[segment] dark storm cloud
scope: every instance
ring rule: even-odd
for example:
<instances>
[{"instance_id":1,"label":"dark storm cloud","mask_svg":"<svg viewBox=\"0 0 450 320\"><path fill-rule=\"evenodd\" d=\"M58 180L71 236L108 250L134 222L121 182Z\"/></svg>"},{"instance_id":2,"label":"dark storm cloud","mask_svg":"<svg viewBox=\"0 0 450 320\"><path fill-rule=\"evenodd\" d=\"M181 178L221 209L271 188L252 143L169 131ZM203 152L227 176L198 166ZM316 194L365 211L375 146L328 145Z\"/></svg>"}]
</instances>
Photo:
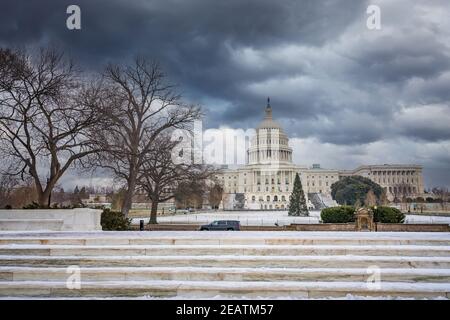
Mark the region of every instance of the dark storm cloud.
<instances>
[{"instance_id":1,"label":"dark storm cloud","mask_svg":"<svg viewBox=\"0 0 450 320\"><path fill-rule=\"evenodd\" d=\"M319 47L329 39L338 36L353 18L353 12L365 10L360 1L328 1L320 5L315 1L284 1L260 0L210 1L204 0L182 1L118 1L37 1L31 2L20 0L2 3L0 40L3 45L53 42L61 44L88 68L97 68L106 61L128 58L136 54L146 54L161 61L177 83L182 84L194 97L206 95L233 102L232 110L224 111L222 120L211 120L211 124L249 118L255 119L256 111L260 111L264 100L242 90L242 86L289 70L274 66L258 72L244 71L230 61L230 51L244 46L261 49L288 43L298 43ZM70 31L65 28L66 8L70 4L78 4L82 11L82 31ZM282 108L288 109L295 105L288 105Z\"/></svg>"},{"instance_id":2,"label":"dark storm cloud","mask_svg":"<svg viewBox=\"0 0 450 320\"><path fill-rule=\"evenodd\" d=\"M172 80L179 85L188 100L203 104L206 116L204 127L209 128L224 125L243 128L253 127L261 118L267 96L271 96L274 113L290 136L340 146L350 145L363 146L402 138L417 144L430 144L429 152L442 158L442 150L449 150L450 131L447 122L450 111L450 23L447 16L450 9L448 0L391 0L329 0L325 1L307 0L229 0L225 1L199 0L66 0L12 1L0 0L0 46L17 46L55 44L65 50L88 71L97 71L108 61L127 61L138 53L159 60ZM70 31L65 27L67 5L78 4L82 12L82 31ZM366 29L366 9L369 3L381 6L382 29L375 31ZM416 156L414 147L404 151Z\"/></svg>"}]
</instances>

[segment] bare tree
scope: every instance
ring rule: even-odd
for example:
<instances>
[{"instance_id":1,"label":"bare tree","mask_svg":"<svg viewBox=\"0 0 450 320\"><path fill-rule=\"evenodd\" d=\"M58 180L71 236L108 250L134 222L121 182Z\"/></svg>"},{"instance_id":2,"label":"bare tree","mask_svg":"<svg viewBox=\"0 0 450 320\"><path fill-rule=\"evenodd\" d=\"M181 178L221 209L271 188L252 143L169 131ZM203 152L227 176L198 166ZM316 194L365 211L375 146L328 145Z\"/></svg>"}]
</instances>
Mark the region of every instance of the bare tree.
<instances>
[{"instance_id":1,"label":"bare tree","mask_svg":"<svg viewBox=\"0 0 450 320\"><path fill-rule=\"evenodd\" d=\"M379 200L379 204L382 206L384 206L388 205L389 201L387 195L386 190L383 190L382 194L381 195Z\"/></svg>"},{"instance_id":2,"label":"bare tree","mask_svg":"<svg viewBox=\"0 0 450 320\"><path fill-rule=\"evenodd\" d=\"M410 211L410 203L408 203L408 196L412 195L411 194L410 191L411 190L411 186L409 184L405 183L399 183L394 186L394 193L395 197L394 201L396 202L400 202L401 209L405 211Z\"/></svg>"},{"instance_id":3,"label":"bare tree","mask_svg":"<svg viewBox=\"0 0 450 320\"><path fill-rule=\"evenodd\" d=\"M151 210L150 223L157 223L157 214L158 204L171 199L175 197L175 192L178 186L183 183L195 181L198 183L211 177L215 172L211 167L199 164L185 163L178 164L174 163L172 153L179 141L172 141L165 135L161 135L154 141L153 148L146 153L140 169L137 181L138 186L146 193L151 202Z\"/></svg>"},{"instance_id":4,"label":"bare tree","mask_svg":"<svg viewBox=\"0 0 450 320\"><path fill-rule=\"evenodd\" d=\"M182 204L182 208L201 208L203 204L204 199L207 189L207 185L205 180L199 180L195 179L191 181L186 181L178 184L178 185L175 191L175 199L178 204Z\"/></svg>"},{"instance_id":5,"label":"bare tree","mask_svg":"<svg viewBox=\"0 0 450 320\"><path fill-rule=\"evenodd\" d=\"M31 177L27 177L24 181L21 181L16 177L9 175L4 175L3 178L10 181L15 181L9 185L6 199L4 199L8 201L1 204L1 208L5 208L6 206L10 206L13 208L21 208L28 205L31 205L37 200L35 188Z\"/></svg>"},{"instance_id":6,"label":"bare tree","mask_svg":"<svg viewBox=\"0 0 450 320\"><path fill-rule=\"evenodd\" d=\"M84 92L81 79L72 62L65 59L63 54L53 49L41 49L37 54L30 54L24 50L0 50L0 150L3 161L9 161L16 165L7 174L24 176L28 175L32 177L36 190L39 206L47 208L50 204L50 199L53 188L66 171L84 157L95 152L87 135L90 128L96 123L97 117L95 112L83 102Z\"/></svg>"},{"instance_id":7,"label":"bare tree","mask_svg":"<svg viewBox=\"0 0 450 320\"><path fill-rule=\"evenodd\" d=\"M435 187L431 190L434 195L437 196L438 201L441 203L442 210L445 210L446 204L447 203L450 196L450 194L447 187Z\"/></svg>"},{"instance_id":8,"label":"bare tree","mask_svg":"<svg viewBox=\"0 0 450 320\"><path fill-rule=\"evenodd\" d=\"M9 205L10 207L11 205L12 195L15 188L19 186L19 182L16 176L6 175L2 174L4 175L0 175L0 209L4 208Z\"/></svg>"},{"instance_id":9,"label":"bare tree","mask_svg":"<svg viewBox=\"0 0 450 320\"><path fill-rule=\"evenodd\" d=\"M370 189L366 195L364 202L365 206L367 207L371 207L376 205L377 203L377 198L372 189Z\"/></svg>"},{"instance_id":10,"label":"bare tree","mask_svg":"<svg viewBox=\"0 0 450 320\"><path fill-rule=\"evenodd\" d=\"M142 58L137 58L132 65L124 67L116 65L109 65L104 72L101 94L95 99L97 108L105 117L102 131L97 129L97 143L103 151L95 160L95 164L112 171L116 178L125 182L125 191L121 211L126 217L131 208L132 200L136 187L138 174L145 162L146 154L154 148L154 142L158 135L170 129L178 128L184 129L192 125L192 122L200 117L200 109L196 106L184 104L173 85L167 83L166 77L157 63L150 62Z\"/></svg>"},{"instance_id":11,"label":"bare tree","mask_svg":"<svg viewBox=\"0 0 450 320\"><path fill-rule=\"evenodd\" d=\"M217 209L218 209L221 201L222 201L223 193L224 190L222 185L216 181L214 181L214 182L210 187L208 197L209 202L212 208Z\"/></svg>"}]
</instances>

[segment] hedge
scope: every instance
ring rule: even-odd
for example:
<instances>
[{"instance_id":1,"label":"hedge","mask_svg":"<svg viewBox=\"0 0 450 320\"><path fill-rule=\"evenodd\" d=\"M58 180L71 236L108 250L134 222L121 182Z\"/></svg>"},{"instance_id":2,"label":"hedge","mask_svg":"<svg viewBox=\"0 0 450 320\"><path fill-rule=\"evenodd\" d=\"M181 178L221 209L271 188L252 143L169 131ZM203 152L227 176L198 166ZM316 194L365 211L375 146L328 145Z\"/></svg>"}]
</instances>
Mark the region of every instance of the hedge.
<instances>
[{"instance_id":1,"label":"hedge","mask_svg":"<svg viewBox=\"0 0 450 320\"><path fill-rule=\"evenodd\" d=\"M128 230L130 229L131 219L129 219L125 218L121 212L112 211L109 209L104 209L101 215L101 225L103 230L108 231L123 231Z\"/></svg>"},{"instance_id":2,"label":"hedge","mask_svg":"<svg viewBox=\"0 0 450 320\"><path fill-rule=\"evenodd\" d=\"M355 220L354 211L355 211L354 207L350 206L338 206L336 207L332 207L326 208L321 211L321 219L323 223L343 223L354 222Z\"/></svg>"},{"instance_id":3,"label":"hedge","mask_svg":"<svg viewBox=\"0 0 450 320\"><path fill-rule=\"evenodd\" d=\"M391 207L381 206L374 209L373 207L374 217L374 222L389 223L403 223L405 218L405 216L399 209Z\"/></svg>"},{"instance_id":4,"label":"hedge","mask_svg":"<svg viewBox=\"0 0 450 320\"><path fill-rule=\"evenodd\" d=\"M326 208L321 211L321 219L323 223L347 223L356 221L354 215L355 211L354 207L350 206L339 206L335 207ZM404 223L405 216L399 209L385 206L381 206L376 208L372 208L374 215L374 222L387 223Z\"/></svg>"}]
</instances>

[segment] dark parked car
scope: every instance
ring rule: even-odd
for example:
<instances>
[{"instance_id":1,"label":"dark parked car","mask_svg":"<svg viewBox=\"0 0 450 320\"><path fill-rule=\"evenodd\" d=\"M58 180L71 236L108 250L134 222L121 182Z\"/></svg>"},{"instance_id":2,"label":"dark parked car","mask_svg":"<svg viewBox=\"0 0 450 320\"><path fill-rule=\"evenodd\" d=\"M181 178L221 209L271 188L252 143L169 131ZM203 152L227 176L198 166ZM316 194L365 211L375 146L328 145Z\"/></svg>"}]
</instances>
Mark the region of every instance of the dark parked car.
<instances>
[{"instance_id":1,"label":"dark parked car","mask_svg":"<svg viewBox=\"0 0 450 320\"><path fill-rule=\"evenodd\" d=\"M202 225L200 228L201 231L224 230L233 231L239 231L240 229L240 223L239 221L231 220L218 220L206 225Z\"/></svg>"}]
</instances>

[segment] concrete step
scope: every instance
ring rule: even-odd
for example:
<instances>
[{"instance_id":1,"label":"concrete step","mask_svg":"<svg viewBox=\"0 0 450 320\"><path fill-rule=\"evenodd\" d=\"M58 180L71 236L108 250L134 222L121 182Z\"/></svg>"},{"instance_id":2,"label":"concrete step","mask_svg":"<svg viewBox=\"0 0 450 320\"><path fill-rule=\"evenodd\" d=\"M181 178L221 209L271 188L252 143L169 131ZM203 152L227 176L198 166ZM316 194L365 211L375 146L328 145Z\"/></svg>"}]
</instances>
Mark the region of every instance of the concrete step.
<instances>
[{"instance_id":1,"label":"concrete step","mask_svg":"<svg viewBox=\"0 0 450 320\"><path fill-rule=\"evenodd\" d=\"M112 296L117 297L177 297L210 298L219 296L224 297L283 298L316 298L345 297L349 295L369 297L385 297L404 298L408 297L421 298L450 298L450 285L446 283L431 283L425 284L388 282L380 283L379 289L364 282L301 282L283 281L279 282L253 281L244 282L228 281L188 281L154 280L152 281L83 281L80 289L68 289L65 282L43 281L8 281L0 282L0 296L5 297L104 297Z\"/></svg>"},{"instance_id":2,"label":"concrete step","mask_svg":"<svg viewBox=\"0 0 450 320\"><path fill-rule=\"evenodd\" d=\"M366 281L373 272L365 268L259 268L185 267L85 267L80 269L81 281L136 281L159 280L200 281L334 281L349 282ZM51 267L47 268L37 267L0 267L0 281L66 281L69 275L66 267ZM450 269L426 269L388 268L379 270L381 282L439 282L450 283Z\"/></svg>"},{"instance_id":3,"label":"concrete step","mask_svg":"<svg viewBox=\"0 0 450 320\"><path fill-rule=\"evenodd\" d=\"M59 298L146 298L150 297L203 298L221 297L226 298L257 297L280 298L320 298L353 296L435 298L448 298L450 283L450 233L424 233L290 232L153 232L0 232L0 296L6 297ZM81 266L81 290L71 290L66 287L66 281L71 275L68 266ZM377 267L380 272L380 287L366 283Z\"/></svg>"},{"instance_id":4,"label":"concrete step","mask_svg":"<svg viewBox=\"0 0 450 320\"><path fill-rule=\"evenodd\" d=\"M151 231L147 232L62 232L46 233L40 232L16 233L0 233L0 245L15 244L73 245L437 245L450 246L450 233L378 232L300 232L293 231L287 232L259 232L253 231L231 232L163 231Z\"/></svg>"},{"instance_id":5,"label":"concrete step","mask_svg":"<svg viewBox=\"0 0 450 320\"><path fill-rule=\"evenodd\" d=\"M0 255L79 256L117 256L168 255L248 255L275 256L291 255L293 256L310 255L364 255L387 256L439 256L450 257L450 246L440 246L394 245L390 246L374 245L255 245L127 245L83 245L24 245L0 245Z\"/></svg>"},{"instance_id":6,"label":"concrete step","mask_svg":"<svg viewBox=\"0 0 450 320\"><path fill-rule=\"evenodd\" d=\"M315 255L295 256L258 256L208 255L184 256L180 255L174 256L56 256L43 256L12 255L8 256L0 256L0 266L67 266L71 265L86 266L111 266L164 266L171 267L182 266L211 267L275 267L298 268L316 268L320 267L341 268L366 268L370 266L377 266L381 268L450 268L450 257L423 257L401 256L363 256L349 255L319 256Z\"/></svg>"},{"instance_id":7,"label":"concrete step","mask_svg":"<svg viewBox=\"0 0 450 320\"><path fill-rule=\"evenodd\" d=\"M71 245L207 245L269 245L438 245L447 246L450 244L450 240L428 239L400 239L394 240L372 239L335 239L331 238L317 239L300 239L280 238L266 239L232 238L218 238L211 236L211 239L198 238L200 239L168 238L112 238L108 237L94 238L0 238L0 245L17 244ZM214 234L213 232L208 234Z\"/></svg>"}]
</instances>

